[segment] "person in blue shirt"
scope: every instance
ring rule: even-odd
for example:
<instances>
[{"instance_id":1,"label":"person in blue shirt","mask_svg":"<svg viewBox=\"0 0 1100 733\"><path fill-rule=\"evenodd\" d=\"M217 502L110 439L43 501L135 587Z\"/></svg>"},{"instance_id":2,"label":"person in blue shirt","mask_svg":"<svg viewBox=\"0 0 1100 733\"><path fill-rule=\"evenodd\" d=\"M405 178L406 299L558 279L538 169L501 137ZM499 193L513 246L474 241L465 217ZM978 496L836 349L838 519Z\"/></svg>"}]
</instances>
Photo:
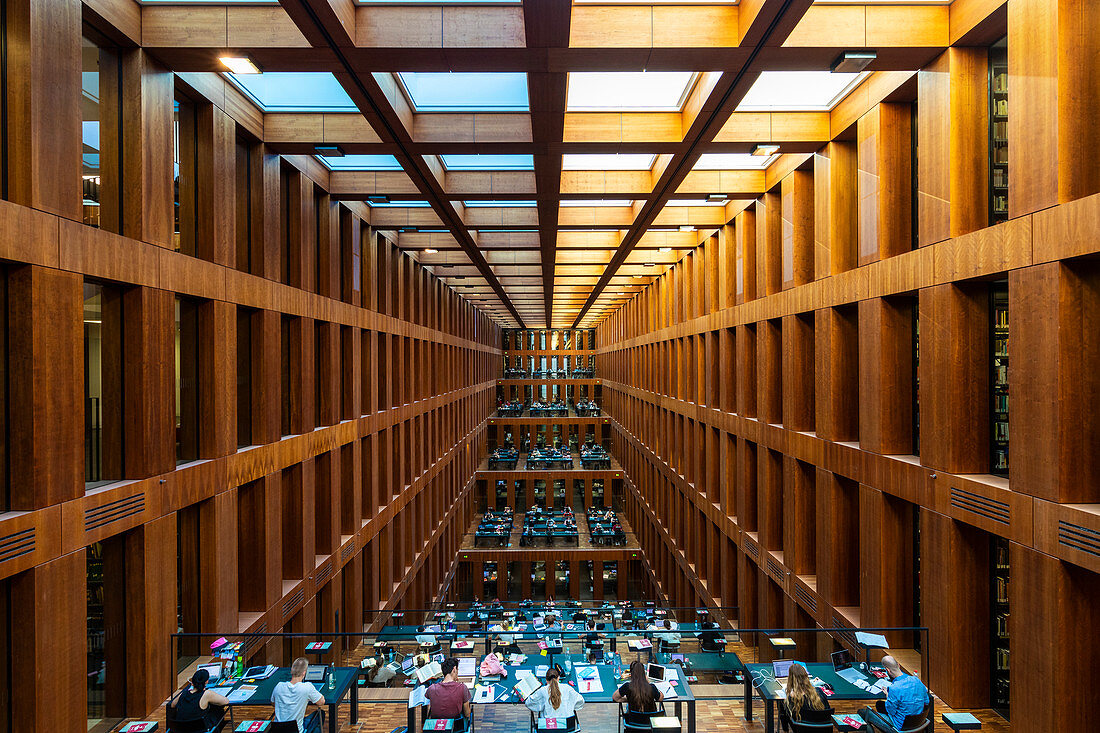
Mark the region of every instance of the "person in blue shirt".
<instances>
[{"instance_id":1,"label":"person in blue shirt","mask_svg":"<svg viewBox=\"0 0 1100 733\"><path fill-rule=\"evenodd\" d=\"M916 677L903 672L898 662L892 656L884 656L881 661L891 681L891 685L887 690L885 703L879 701L874 710L868 707L863 708L860 712L861 717L874 729L888 733L893 733L904 730L903 725L908 716L921 714L930 700L928 691L924 684Z\"/></svg>"}]
</instances>

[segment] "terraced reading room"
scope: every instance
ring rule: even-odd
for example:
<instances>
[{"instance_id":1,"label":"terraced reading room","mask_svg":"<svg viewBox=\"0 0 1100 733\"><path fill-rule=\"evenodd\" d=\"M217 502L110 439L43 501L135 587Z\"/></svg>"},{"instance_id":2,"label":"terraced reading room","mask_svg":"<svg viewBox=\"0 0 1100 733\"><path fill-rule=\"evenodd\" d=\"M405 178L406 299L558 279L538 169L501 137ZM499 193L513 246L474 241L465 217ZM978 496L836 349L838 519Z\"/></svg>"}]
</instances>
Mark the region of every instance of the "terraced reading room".
<instances>
[{"instance_id":1,"label":"terraced reading room","mask_svg":"<svg viewBox=\"0 0 1100 733\"><path fill-rule=\"evenodd\" d=\"M0 733L642 733L898 733L1100 731L1094 670L1100 657L1100 72L1099 0L0 0Z\"/></svg>"}]
</instances>

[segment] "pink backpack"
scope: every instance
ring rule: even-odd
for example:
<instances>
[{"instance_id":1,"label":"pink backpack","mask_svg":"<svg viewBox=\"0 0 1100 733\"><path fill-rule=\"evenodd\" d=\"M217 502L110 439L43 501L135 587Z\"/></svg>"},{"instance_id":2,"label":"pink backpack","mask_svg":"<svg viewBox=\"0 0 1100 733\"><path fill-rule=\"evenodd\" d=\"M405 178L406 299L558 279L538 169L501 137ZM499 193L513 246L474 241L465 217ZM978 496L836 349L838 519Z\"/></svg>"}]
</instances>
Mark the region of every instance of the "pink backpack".
<instances>
[{"instance_id":1,"label":"pink backpack","mask_svg":"<svg viewBox=\"0 0 1100 733\"><path fill-rule=\"evenodd\" d=\"M481 676L496 675L506 676L506 671L501 663L500 659L494 654L490 653L482 661L480 667L480 672Z\"/></svg>"}]
</instances>

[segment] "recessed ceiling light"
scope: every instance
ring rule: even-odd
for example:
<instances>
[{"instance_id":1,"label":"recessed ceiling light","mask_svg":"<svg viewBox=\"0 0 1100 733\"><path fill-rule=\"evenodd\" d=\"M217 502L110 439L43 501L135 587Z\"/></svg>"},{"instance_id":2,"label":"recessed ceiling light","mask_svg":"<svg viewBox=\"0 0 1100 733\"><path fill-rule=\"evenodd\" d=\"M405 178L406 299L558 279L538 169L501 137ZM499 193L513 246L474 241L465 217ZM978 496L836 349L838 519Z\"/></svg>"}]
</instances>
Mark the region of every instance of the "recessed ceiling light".
<instances>
[{"instance_id":1,"label":"recessed ceiling light","mask_svg":"<svg viewBox=\"0 0 1100 733\"><path fill-rule=\"evenodd\" d=\"M646 263L643 263L643 266L646 267L654 267L655 265L654 263L650 262Z\"/></svg>"},{"instance_id":2,"label":"recessed ceiling light","mask_svg":"<svg viewBox=\"0 0 1100 733\"><path fill-rule=\"evenodd\" d=\"M315 147L315 154L327 158L342 158L345 154L339 146L331 145L319 145Z\"/></svg>"},{"instance_id":3,"label":"recessed ceiling light","mask_svg":"<svg viewBox=\"0 0 1100 733\"><path fill-rule=\"evenodd\" d=\"M367 195L366 200L370 203L388 203L390 197L383 195Z\"/></svg>"},{"instance_id":4,"label":"recessed ceiling light","mask_svg":"<svg viewBox=\"0 0 1100 733\"><path fill-rule=\"evenodd\" d=\"M662 247L658 249L660 253L668 253L672 251L672 247Z\"/></svg>"},{"instance_id":5,"label":"recessed ceiling light","mask_svg":"<svg viewBox=\"0 0 1100 733\"><path fill-rule=\"evenodd\" d=\"M425 254L436 254L437 250L433 248L425 248L425 249L421 251Z\"/></svg>"},{"instance_id":6,"label":"recessed ceiling light","mask_svg":"<svg viewBox=\"0 0 1100 733\"><path fill-rule=\"evenodd\" d=\"M714 203L725 203L727 197L723 194L708 194L706 201Z\"/></svg>"},{"instance_id":7,"label":"recessed ceiling light","mask_svg":"<svg viewBox=\"0 0 1100 733\"><path fill-rule=\"evenodd\" d=\"M757 156L769 156L778 153L779 149L779 144L758 144L752 149L751 154Z\"/></svg>"},{"instance_id":8,"label":"recessed ceiling light","mask_svg":"<svg viewBox=\"0 0 1100 733\"><path fill-rule=\"evenodd\" d=\"M234 57L226 56L224 57L219 57L219 61L231 72L235 74L259 74L263 72L247 57Z\"/></svg>"},{"instance_id":9,"label":"recessed ceiling light","mask_svg":"<svg viewBox=\"0 0 1100 733\"><path fill-rule=\"evenodd\" d=\"M835 73L856 73L861 72L872 62L876 59L877 55L875 51L847 51L835 60L830 70Z\"/></svg>"},{"instance_id":10,"label":"recessed ceiling light","mask_svg":"<svg viewBox=\"0 0 1100 733\"><path fill-rule=\"evenodd\" d=\"M643 277L639 274L634 274L633 273L632 278L640 278Z\"/></svg>"},{"instance_id":11,"label":"recessed ceiling light","mask_svg":"<svg viewBox=\"0 0 1100 733\"><path fill-rule=\"evenodd\" d=\"M679 227L679 232L695 232L695 227L690 225L683 225Z\"/></svg>"}]
</instances>

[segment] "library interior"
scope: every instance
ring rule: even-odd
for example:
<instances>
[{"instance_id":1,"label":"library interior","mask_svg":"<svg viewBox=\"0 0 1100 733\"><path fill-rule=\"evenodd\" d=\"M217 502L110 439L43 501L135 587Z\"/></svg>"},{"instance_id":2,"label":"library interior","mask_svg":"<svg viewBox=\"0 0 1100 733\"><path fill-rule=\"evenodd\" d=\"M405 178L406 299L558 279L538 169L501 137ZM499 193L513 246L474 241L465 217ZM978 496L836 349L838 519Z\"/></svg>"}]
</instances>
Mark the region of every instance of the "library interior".
<instances>
[{"instance_id":1,"label":"library interior","mask_svg":"<svg viewBox=\"0 0 1100 733\"><path fill-rule=\"evenodd\" d=\"M1095 0L0 0L0 733L551 731L869 731L873 733L1100 731L1092 672L1100 657L1100 377L1100 6Z\"/></svg>"}]
</instances>

